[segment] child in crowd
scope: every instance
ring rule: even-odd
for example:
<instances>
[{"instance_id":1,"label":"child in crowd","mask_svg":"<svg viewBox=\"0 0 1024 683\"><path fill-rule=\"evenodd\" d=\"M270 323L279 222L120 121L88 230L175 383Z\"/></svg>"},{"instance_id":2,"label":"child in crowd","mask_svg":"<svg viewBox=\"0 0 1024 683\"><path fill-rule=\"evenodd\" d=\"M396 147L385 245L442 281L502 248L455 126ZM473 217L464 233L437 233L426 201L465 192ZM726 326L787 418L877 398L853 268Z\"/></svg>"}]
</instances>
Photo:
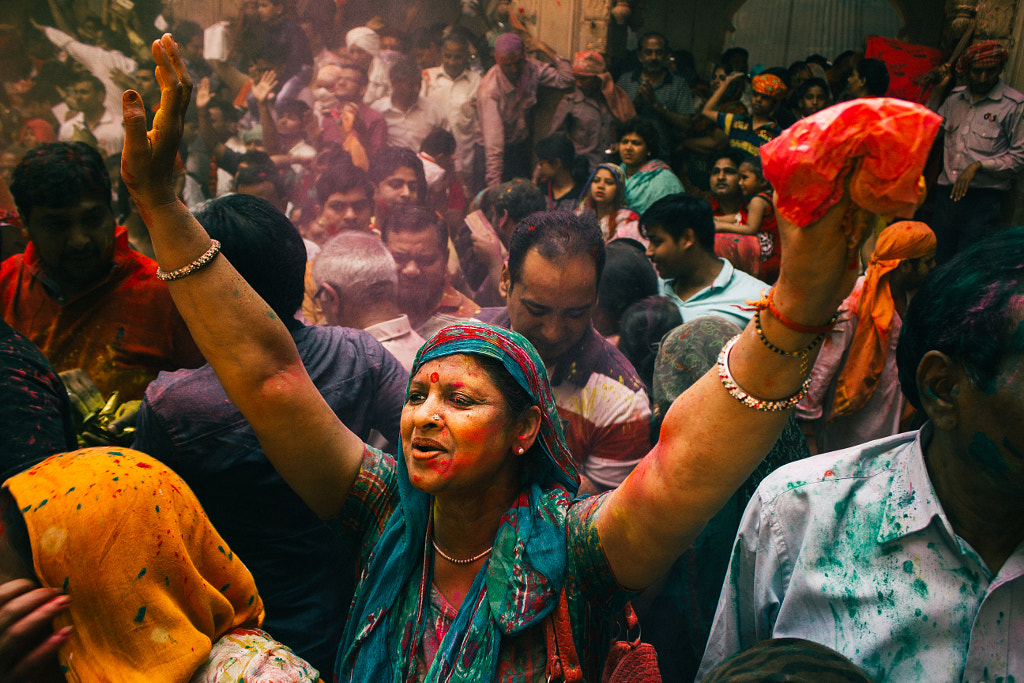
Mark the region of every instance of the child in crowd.
<instances>
[{"instance_id":1,"label":"child in crowd","mask_svg":"<svg viewBox=\"0 0 1024 683\"><path fill-rule=\"evenodd\" d=\"M745 201L736 214L736 221L716 219L715 253L731 262L733 266L769 284L773 284L778 277L781 244L770 184L764 179L760 158L748 156L743 158L738 167L738 184Z\"/></svg>"},{"instance_id":2,"label":"child in crowd","mask_svg":"<svg viewBox=\"0 0 1024 683\"><path fill-rule=\"evenodd\" d=\"M759 278L769 284L773 284L778 276L781 257L781 241L772 196L772 188L764 177L760 157L750 157L742 162L739 168L740 186L745 196L751 197L747 206L747 227L751 234L756 236L760 244L760 261Z\"/></svg>"}]
</instances>

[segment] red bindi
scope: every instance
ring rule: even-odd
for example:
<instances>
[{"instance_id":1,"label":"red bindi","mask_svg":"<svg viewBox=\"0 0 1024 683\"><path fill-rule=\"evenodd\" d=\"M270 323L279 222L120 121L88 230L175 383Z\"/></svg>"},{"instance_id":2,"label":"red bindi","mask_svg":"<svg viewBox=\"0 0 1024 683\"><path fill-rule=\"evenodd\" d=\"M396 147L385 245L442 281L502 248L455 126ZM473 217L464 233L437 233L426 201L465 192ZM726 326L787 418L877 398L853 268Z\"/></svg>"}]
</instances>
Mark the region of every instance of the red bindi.
<instances>
[{"instance_id":1,"label":"red bindi","mask_svg":"<svg viewBox=\"0 0 1024 683\"><path fill-rule=\"evenodd\" d=\"M431 381L435 383L439 381L439 376L437 372L433 372L430 377Z\"/></svg>"}]
</instances>

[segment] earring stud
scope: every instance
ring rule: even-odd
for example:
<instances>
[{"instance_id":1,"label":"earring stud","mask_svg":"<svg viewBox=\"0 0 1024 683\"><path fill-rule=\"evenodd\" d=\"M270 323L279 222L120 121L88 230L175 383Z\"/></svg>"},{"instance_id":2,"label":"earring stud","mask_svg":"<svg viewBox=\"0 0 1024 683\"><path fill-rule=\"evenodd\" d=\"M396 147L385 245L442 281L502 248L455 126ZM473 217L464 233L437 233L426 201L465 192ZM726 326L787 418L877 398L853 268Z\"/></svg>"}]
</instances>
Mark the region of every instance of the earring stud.
<instances>
[{"instance_id":1,"label":"earring stud","mask_svg":"<svg viewBox=\"0 0 1024 683\"><path fill-rule=\"evenodd\" d=\"M518 455L522 455L525 453L525 449L521 446L520 446L515 449L516 454Z\"/></svg>"}]
</instances>

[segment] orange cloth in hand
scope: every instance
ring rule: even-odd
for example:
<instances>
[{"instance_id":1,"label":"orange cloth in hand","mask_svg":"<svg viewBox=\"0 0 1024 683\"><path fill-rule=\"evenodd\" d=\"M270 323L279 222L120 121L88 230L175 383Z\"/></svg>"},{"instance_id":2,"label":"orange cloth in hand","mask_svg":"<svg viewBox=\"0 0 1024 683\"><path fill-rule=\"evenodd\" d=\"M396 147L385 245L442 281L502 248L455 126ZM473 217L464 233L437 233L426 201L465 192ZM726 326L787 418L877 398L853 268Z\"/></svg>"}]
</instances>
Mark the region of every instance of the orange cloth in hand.
<instances>
[{"instance_id":1,"label":"orange cloth in hand","mask_svg":"<svg viewBox=\"0 0 1024 683\"><path fill-rule=\"evenodd\" d=\"M865 98L835 105L803 119L760 148L764 174L776 191L776 208L781 215L797 226L806 226L820 219L843 195L845 178L852 173L849 192L853 203L867 211L886 216L911 216L922 198L920 179L934 138L943 119L923 106L891 98Z\"/></svg>"},{"instance_id":2,"label":"orange cloth in hand","mask_svg":"<svg viewBox=\"0 0 1024 683\"><path fill-rule=\"evenodd\" d=\"M69 611L55 620L55 628L73 625L72 635L59 654L68 681L145 681L149 683L180 683L188 681L209 656L212 643L237 627L257 627L263 618L263 607L250 572L216 532L193 493L180 478L159 461L129 449L92 448L55 456L5 482L25 520L32 548L34 569L43 587L63 588L72 601Z\"/></svg>"},{"instance_id":3,"label":"orange cloth in hand","mask_svg":"<svg viewBox=\"0 0 1024 683\"><path fill-rule=\"evenodd\" d=\"M855 291L842 306L848 310L856 310L857 324L846 361L838 378L832 412L832 416L851 414L861 409L874 392L888 355L890 333L895 312L895 304L890 291L888 275L905 259L914 259L934 255L936 248L936 236L924 222L900 221L884 229L879 236L858 295Z\"/></svg>"}]
</instances>

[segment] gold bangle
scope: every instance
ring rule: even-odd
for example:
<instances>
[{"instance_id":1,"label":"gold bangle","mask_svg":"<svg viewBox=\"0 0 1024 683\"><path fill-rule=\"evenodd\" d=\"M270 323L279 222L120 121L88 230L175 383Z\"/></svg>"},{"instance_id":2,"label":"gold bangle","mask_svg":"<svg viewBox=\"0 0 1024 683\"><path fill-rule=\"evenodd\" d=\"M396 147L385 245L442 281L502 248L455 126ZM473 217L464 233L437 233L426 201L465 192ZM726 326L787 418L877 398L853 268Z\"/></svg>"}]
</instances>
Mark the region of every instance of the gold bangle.
<instances>
[{"instance_id":1,"label":"gold bangle","mask_svg":"<svg viewBox=\"0 0 1024 683\"><path fill-rule=\"evenodd\" d=\"M157 278L163 281L172 281L181 279L205 267L221 251L221 243L215 239L211 239L211 244L208 250L192 262L181 268L170 272L164 271L158 266L156 273Z\"/></svg>"},{"instance_id":2,"label":"gold bangle","mask_svg":"<svg viewBox=\"0 0 1024 683\"><path fill-rule=\"evenodd\" d=\"M725 344L718 357L717 362L719 377L724 387L732 397L747 407L764 412L780 412L788 410L794 407L806 396L810 386L810 376L805 379L799 391L794 395L784 399L778 400L759 399L749 394L737 384L731 374L729 367L729 356L733 347L742 335L738 335Z\"/></svg>"}]
</instances>

